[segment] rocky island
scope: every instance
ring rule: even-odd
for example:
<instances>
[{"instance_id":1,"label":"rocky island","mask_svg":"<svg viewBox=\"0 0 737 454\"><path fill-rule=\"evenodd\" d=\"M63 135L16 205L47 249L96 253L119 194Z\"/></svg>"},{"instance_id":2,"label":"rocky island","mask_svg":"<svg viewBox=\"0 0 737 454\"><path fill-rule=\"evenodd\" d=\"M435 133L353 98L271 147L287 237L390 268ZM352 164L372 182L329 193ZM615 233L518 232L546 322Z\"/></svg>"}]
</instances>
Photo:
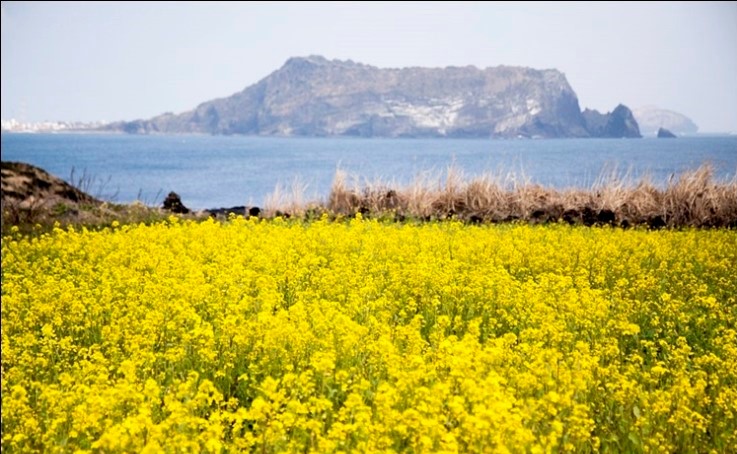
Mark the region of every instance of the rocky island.
<instances>
[{"instance_id":1,"label":"rocky island","mask_svg":"<svg viewBox=\"0 0 737 454\"><path fill-rule=\"evenodd\" d=\"M692 135L697 133L699 129L697 125L688 117L680 113L671 110L663 109L653 106L646 106L632 110L642 134L646 136L656 136L659 129L663 128L675 134L682 135Z\"/></svg>"},{"instance_id":2,"label":"rocky island","mask_svg":"<svg viewBox=\"0 0 737 454\"><path fill-rule=\"evenodd\" d=\"M437 68L380 68L351 61L329 60L319 56L290 58L282 67L258 82L231 96L202 103L194 109L180 114L167 113L150 119L116 123L106 126L104 130L139 134L168 133L236 134L274 136L440 137L495 138L636 137L640 137L639 128L630 110L622 104L606 115L591 110L581 111L577 96L563 73L554 69L539 70L520 67L500 66L481 69L472 66Z\"/></svg>"}]
</instances>

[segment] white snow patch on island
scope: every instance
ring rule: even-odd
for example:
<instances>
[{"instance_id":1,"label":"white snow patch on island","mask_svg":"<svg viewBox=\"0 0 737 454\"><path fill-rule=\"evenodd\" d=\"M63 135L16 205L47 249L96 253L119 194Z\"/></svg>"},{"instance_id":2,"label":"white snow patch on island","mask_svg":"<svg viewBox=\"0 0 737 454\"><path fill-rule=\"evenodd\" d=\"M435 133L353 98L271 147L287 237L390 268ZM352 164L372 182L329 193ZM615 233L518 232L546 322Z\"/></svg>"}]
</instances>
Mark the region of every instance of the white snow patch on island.
<instances>
[{"instance_id":1,"label":"white snow patch on island","mask_svg":"<svg viewBox=\"0 0 737 454\"><path fill-rule=\"evenodd\" d=\"M526 104L529 115L535 115L542 111L542 109L538 101L534 99L527 99Z\"/></svg>"},{"instance_id":2,"label":"white snow patch on island","mask_svg":"<svg viewBox=\"0 0 737 454\"><path fill-rule=\"evenodd\" d=\"M451 98L443 99L433 98L429 100L427 105L418 105L399 100L387 100L388 110L395 116L404 116L410 118L414 126L424 128L436 128L441 134L445 133L446 129L454 126L458 117L460 110L464 107L465 103L463 99L459 98Z\"/></svg>"}]
</instances>

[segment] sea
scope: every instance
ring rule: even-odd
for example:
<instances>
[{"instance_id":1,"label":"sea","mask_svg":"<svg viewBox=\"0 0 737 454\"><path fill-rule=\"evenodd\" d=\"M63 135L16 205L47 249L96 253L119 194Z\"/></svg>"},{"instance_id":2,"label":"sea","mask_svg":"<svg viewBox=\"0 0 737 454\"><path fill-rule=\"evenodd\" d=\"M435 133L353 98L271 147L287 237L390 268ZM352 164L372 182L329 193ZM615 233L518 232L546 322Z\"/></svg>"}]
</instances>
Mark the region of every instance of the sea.
<instances>
[{"instance_id":1,"label":"sea","mask_svg":"<svg viewBox=\"0 0 737 454\"><path fill-rule=\"evenodd\" d=\"M536 184L558 188L587 188L613 178L632 183L644 177L661 186L684 172L709 163L717 180L733 179L737 173L737 135L699 135L674 139L556 139L544 140L305 138L185 135L50 134L3 133L0 139L2 160L26 162L40 167L54 175L83 188L93 196L118 203L127 203L139 200L149 205L159 205L170 191L179 194L185 206L196 209L242 206L256 206L290 200L315 201L325 200L338 172L344 174L348 185L381 184L399 186L419 181L432 185L442 184L448 170L467 179L488 174L512 184Z\"/></svg>"}]
</instances>

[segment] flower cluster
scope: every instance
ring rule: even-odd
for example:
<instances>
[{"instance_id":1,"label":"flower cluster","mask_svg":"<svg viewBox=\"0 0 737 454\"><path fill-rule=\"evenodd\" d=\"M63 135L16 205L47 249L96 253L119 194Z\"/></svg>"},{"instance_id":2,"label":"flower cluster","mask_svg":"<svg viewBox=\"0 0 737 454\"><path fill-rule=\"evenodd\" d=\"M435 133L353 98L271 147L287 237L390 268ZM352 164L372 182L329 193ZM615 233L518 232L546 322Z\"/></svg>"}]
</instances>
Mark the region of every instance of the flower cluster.
<instances>
[{"instance_id":1,"label":"flower cluster","mask_svg":"<svg viewBox=\"0 0 737 454\"><path fill-rule=\"evenodd\" d=\"M472 452L658 452L727 451L737 446L737 235L733 230L648 231L545 225L470 226L454 222L392 224L358 218L352 220L299 222L232 218L227 222L185 222L173 217L161 224L116 226L99 231L58 229L32 238L11 233L2 239L2 447L5 452L255 451L345 452L349 451Z\"/></svg>"}]
</instances>

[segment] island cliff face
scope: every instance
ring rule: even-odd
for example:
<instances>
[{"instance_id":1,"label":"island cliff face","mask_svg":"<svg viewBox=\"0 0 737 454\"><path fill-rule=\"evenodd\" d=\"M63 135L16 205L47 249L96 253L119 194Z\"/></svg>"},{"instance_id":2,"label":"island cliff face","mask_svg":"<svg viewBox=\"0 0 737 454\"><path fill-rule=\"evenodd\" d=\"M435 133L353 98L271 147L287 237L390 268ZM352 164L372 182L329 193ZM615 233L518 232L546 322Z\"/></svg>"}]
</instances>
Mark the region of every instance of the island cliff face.
<instances>
[{"instance_id":1,"label":"island cliff face","mask_svg":"<svg viewBox=\"0 0 737 454\"><path fill-rule=\"evenodd\" d=\"M605 126L602 136L598 128L591 129L580 109L577 97L563 74L558 71L503 66L483 69L472 67L382 69L349 61L330 60L317 56L290 59L279 69L257 83L232 96L203 103L193 110L179 114L165 114L151 119L111 124L108 129L134 133L195 133L296 136L427 137L492 137L505 138L528 137L613 137ZM624 127L630 127L631 111ZM633 136L628 132L618 137Z\"/></svg>"}]
</instances>

